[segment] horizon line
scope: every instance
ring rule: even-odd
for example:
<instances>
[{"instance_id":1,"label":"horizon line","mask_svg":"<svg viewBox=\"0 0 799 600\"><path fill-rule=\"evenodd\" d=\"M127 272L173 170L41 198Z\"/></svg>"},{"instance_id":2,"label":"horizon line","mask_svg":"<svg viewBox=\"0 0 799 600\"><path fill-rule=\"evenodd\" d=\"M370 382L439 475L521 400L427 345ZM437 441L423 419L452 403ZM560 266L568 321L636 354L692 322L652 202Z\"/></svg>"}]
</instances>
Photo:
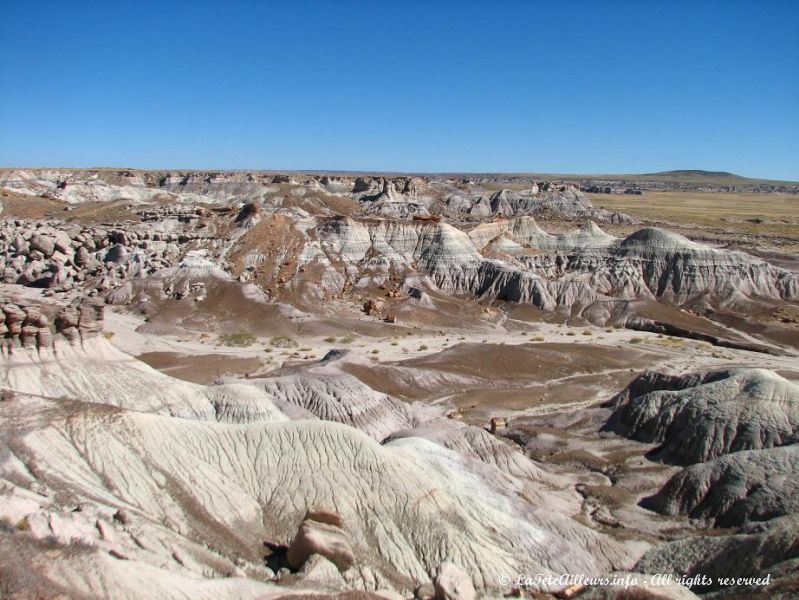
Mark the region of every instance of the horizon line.
<instances>
[{"instance_id":1,"label":"horizon line","mask_svg":"<svg viewBox=\"0 0 799 600\"><path fill-rule=\"evenodd\" d=\"M297 168L285 169L255 168L177 167L89 166L0 166L0 171L19 170L110 171L175 172L252 173L275 174L312 174L389 176L487 176L494 175L523 177L538 176L584 178L592 178L657 177L681 175L687 177L696 176L704 178L716 177L754 181L799 184L799 180L752 177L726 171L698 169L673 169L641 173L561 172L529 171L450 170L434 171L386 170L334 169L301 169Z\"/></svg>"}]
</instances>

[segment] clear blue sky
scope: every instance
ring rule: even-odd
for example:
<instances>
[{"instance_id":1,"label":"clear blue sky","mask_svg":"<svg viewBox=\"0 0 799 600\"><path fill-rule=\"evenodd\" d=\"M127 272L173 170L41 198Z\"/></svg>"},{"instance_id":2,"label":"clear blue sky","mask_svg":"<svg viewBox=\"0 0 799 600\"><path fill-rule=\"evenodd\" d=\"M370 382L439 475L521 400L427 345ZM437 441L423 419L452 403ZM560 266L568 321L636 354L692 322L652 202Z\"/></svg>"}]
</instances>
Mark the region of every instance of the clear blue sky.
<instances>
[{"instance_id":1,"label":"clear blue sky","mask_svg":"<svg viewBox=\"0 0 799 600\"><path fill-rule=\"evenodd\" d=\"M160 168L323 169L423 171L645 172L683 168L727 170L750 176L799 180L799 1L761 1L489 2L344 2L70 1L0 0L0 166L118 166Z\"/></svg>"}]
</instances>

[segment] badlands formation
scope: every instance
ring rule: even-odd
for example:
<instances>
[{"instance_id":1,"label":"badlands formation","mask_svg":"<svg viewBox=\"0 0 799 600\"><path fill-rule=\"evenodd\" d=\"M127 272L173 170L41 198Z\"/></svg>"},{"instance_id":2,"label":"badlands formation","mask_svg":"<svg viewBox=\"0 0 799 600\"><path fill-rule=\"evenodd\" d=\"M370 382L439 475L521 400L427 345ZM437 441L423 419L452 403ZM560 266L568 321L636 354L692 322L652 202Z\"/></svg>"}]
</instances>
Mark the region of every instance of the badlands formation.
<instances>
[{"instance_id":1,"label":"badlands formation","mask_svg":"<svg viewBox=\"0 0 799 600\"><path fill-rule=\"evenodd\" d=\"M514 596L541 598L796 598L799 594L799 277L794 257L763 241L763 251L745 252L593 205L577 184L506 176L389 176L334 174L80 170L0 170L0 343L0 598L241 598L318 597L460 599Z\"/></svg>"}]
</instances>

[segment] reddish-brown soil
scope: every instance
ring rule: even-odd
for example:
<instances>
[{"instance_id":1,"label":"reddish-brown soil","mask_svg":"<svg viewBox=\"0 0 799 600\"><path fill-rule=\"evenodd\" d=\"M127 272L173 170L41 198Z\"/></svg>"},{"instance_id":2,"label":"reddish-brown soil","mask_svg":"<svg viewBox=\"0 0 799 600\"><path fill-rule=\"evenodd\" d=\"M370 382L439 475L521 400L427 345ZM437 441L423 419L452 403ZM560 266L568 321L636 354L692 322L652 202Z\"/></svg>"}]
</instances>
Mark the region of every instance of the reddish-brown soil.
<instances>
[{"instance_id":1,"label":"reddish-brown soil","mask_svg":"<svg viewBox=\"0 0 799 600\"><path fill-rule=\"evenodd\" d=\"M169 352L150 352L139 355L137 358L154 368L173 377L200 384L208 384L222 377L243 377L256 372L263 367L263 363L260 359L235 357L218 354L190 355Z\"/></svg>"}]
</instances>

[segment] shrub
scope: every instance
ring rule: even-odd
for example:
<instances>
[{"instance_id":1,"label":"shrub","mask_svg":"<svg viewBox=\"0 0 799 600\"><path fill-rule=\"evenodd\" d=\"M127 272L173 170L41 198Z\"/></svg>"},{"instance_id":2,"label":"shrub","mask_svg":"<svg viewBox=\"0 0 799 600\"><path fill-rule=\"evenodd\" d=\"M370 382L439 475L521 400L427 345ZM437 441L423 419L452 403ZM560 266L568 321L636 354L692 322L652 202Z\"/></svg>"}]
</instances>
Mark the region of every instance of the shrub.
<instances>
[{"instance_id":1,"label":"shrub","mask_svg":"<svg viewBox=\"0 0 799 600\"><path fill-rule=\"evenodd\" d=\"M325 338L324 341L329 344L332 344L336 342L336 338L332 336Z\"/></svg>"},{"instance_id":2,"label":"shrub","mask_svg":"<svg viewBox=\"0 0 799 600\"><path fill-rule=\"evenodd\" d=\"M298 346L297 342L291 338L286 336L276 336L271 339L271 345L275 347L282 348L292 348Z\"/></svg>"},{"instance_id":3,"label":"shrub","mask_svg":"<svg viewBox=\"0 0 799 600\"><path fill-rule=\"evenodd\" d=\"M423 344L419 346L418 350L420 351L424 351L428 350L428 346L424 344Z\"/></svg>"},{"instance_id":4,"label":"shrub","mask_svg":"<svg viewBox=\"0 0 799 600\"><path fill-rule=\"evenodd\" d=\"M249 346L256 342L256 338L247 332L236 332L238 333L224 334L219 336L219 342L224 345L228 346L243 347Z\"/></svg>"},{"instance_id":5,"label":"shrub","mask_svg":"<svg viewBox=\"0 0 799 600\"><path fill-rule=\"evenodd\" d=\"M639 337L634 337L629 340L630 345L631 344L638 344L644 342L644 339Z\"/></svg>"}]
</instances>

